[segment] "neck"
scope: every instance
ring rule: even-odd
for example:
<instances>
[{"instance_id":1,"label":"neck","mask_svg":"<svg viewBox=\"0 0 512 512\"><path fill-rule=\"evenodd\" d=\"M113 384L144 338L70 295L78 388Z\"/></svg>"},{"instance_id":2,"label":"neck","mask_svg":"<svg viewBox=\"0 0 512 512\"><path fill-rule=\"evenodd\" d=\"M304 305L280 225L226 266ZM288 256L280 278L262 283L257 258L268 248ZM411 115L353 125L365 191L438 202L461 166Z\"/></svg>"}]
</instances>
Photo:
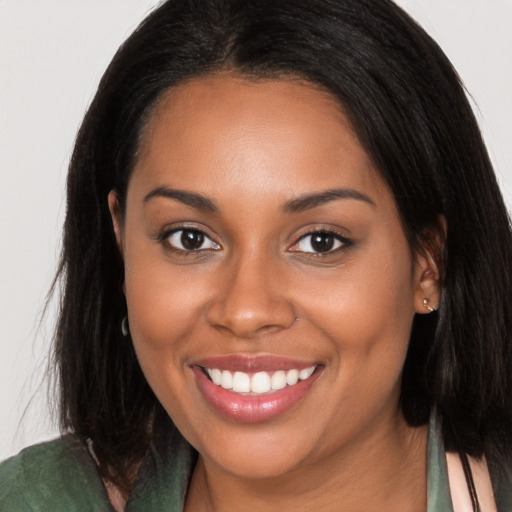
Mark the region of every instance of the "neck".
<instances>
[{"instance_id":1,"label":"neck","mask_svg":"<svg viewBox=\"0 0 512 512\"><path fill-rule=\"evenodd\" d=\"M278 477L259 479L240 478L225 471L202 457L198 460L189 490L185 511L208 512L221 512L234 509L240 512L300 511L304 510L361 512L369 510L379 510L383 512L422 512L426 510L427 427L410 428L401 417L391 428L362 436L349 447L345 447L320 460L307 464L294 471Z\"/></svg>"}]
</instances>

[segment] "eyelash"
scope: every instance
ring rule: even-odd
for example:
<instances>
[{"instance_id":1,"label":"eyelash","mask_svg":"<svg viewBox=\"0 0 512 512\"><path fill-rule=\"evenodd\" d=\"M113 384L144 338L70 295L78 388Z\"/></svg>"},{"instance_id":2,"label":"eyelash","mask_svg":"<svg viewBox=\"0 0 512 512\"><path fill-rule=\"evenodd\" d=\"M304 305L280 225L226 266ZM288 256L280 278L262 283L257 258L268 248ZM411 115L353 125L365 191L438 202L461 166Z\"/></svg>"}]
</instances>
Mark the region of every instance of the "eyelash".
<instances>
[{"instance_id":1,"label":"eyelash","mask_svg":"<svg viewBox=\"0 0 512 512\"><path fill-rule=\"evenodd\" d=\"M157 237L158 241L164 245L166 250L170 251L180 256L204 256L213 252L220 250L221 246L217 243L201 229L186 226L166 231ZM288 250L292 252L299 253L307 257L320 258L324 258L334 254L348 250L354 243L344 236L333 230L322 228L318 228L303 234ZM311 239L308 246L313 250L293 250L309 238L316 235L320 235L332 237L332 244L336 246L323 251L315 251ZM208 241L211 246L206 248L186 249L183 245L183 235L186 233L194 234L200 236L201 246ZM179 242L183 248L177 247L171 243L171 238L176 236L181 233Z\"/></svg>"},{"instance_id":2,"label":"eyelash","mask_svg":"<svg viewBox=\"0 0 512 512\"><path fill-rule=\"evenodd\" d=\"M164 245L165 249L181 256L186 256L191 255L195 256L204 255L213 251L217 251L220 249L220 245L213 241L211 237L206 234L203 230L191 227L184 226L176 229L165 231L157 237L158 241ZM183 235L186 233L200 235L203 239L202 244L208 240L214 247L190 249L183 247ZM171 238L179 234L181 232L181 238L180 242L183 248L176 247L176 246L171 243Z\"/></svg>"},{"instance_id":3,"label":"eyelash","mask_svg":"<svg viewBox=\"0 0 512 512\"><path fill-rule=\"evenodd\" d=\"M306 255L309 257L320 258L324 258L334 254L348 250L353 244L353 242L344 236L333 230L323 228L319 228L308 232L303 235L293 244L289 250L299 246L302 242L317 235L332 237L333 244L339 243L338 247L330 248L325 251L315 251L312 245L312 240L309 241L309 246L314 250L308 251L291 251Z\"/></svg>"}]
</instances>

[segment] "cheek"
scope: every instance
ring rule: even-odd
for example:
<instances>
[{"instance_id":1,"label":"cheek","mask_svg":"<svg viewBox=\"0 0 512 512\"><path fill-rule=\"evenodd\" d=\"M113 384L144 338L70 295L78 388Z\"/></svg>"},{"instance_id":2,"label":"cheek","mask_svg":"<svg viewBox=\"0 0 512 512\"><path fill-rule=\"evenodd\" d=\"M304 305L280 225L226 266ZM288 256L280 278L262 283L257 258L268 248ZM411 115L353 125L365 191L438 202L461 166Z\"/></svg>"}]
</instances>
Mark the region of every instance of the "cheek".
<instances>
[{"instance_id":1,"label":"cheek","mask_svg":"<svg viewBox=\"0 0 512 512\"><path fill-rule=\"evenodd\" d=\"M303 303L303 313L334 338L354 340L360 348L370 348L377 340L391 336L397 342L401 339L407 342L414 311L414 286L412 277L411 260L407 246L400 251L380 250L358 254L345 267L340 267L335 276L327 275L305 275L301 292L298 288L295 295L299 296L307 290L308 301ZM398 338L392 333L401 334Z\"/></svg>"},{"instance_id":2,"label":"cheek","mask_svg":"<svg viewBox=\"0 0 512 512\"><path fill-rule=\"evenodd\" d=\"M194 324L200 315L198 303L199 294L197 288L184 280L183 272L170 270L170 266L165 262L140 257L132 259L126 273L126 296L130 321L130 333L141 368L151 388L169 413L180 418L188 417L188 412L179 397L188 396L187 381L187 360L190 355L191 339Z\"/></svg>"},{"instance_id":3,"label":"cheek","mask_svg":"<svg viewBox=\"0 0 512 512\"><path fill-rule=\"evenodd\" d=\"M187 339L193 330L193 326L201 314L201 305L206 300L195 280L190 274L190 267L171 265L159 251L148 244L139 248L135 242L128 250L125 265L125 275L126 297L129 312L130 330L136 351L144 371L149 381L153 372L165 366L165 371L170 373L172 365L179 366L187 356Z\"/></svg>"},{"instance_id":4,"label":"cheek","mask_svg":"<svg viewBox=\"0 0 512 512\"><path fill-rule=\"evenodd\" d=\"M313 279L309 276L304 284L309 290L307 303L303 303L302 313L315 328L321 331L334 349L331 364L345 392L355 394L359 389L376 396L389 393L399 380L407 350L414 313L414 285L412 275L412 262L407 244L400 240L396 245L376 246L375 250L356 254L345 268L340 268L335 279Z\"/></svg>"}]
</instances>

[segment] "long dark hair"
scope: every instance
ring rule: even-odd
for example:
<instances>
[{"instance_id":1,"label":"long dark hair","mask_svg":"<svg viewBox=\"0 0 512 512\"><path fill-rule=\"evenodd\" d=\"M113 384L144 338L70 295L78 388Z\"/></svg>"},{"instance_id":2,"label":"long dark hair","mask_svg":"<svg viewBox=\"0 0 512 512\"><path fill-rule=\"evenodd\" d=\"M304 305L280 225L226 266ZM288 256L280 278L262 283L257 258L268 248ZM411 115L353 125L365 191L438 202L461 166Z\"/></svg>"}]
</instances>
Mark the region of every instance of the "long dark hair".
<instances>
[{"instance_id":1,"label":"long dark hair","mask_svg":"<svg viewBox=\"0 0 512 512\"><path fill-rule=\"evenodd\" d=\"M403 374L401 408L410 425L424 425L434 407L440 414L447 447L478 457L484 453L495 467L512 458L512 364L511 343L512 241L510 224L482 138L458 76L439 47L406 13L388 0L169 0L152 12L121 47L106 72L79 131L69 171L63 253L59 273L63 294L55 344L55 361L60 384L61 427L92 443L104 475L128 491L133 467L142 458L163 410L144 378L129 338L122 337L120 323L127 310L122 290L123 267L115 241L107 203L108 191L116 189L123 211L126 189L137 154L140 135L158 98L168 88L192 78L219 71L257 79L297 77L322 87L338 98L366 150L394 194L411 249L420 249L443 217L447 223L444 250L437 256L442 273L442 295L438 313L416 316Z\"/></svg>"}]
</instances>

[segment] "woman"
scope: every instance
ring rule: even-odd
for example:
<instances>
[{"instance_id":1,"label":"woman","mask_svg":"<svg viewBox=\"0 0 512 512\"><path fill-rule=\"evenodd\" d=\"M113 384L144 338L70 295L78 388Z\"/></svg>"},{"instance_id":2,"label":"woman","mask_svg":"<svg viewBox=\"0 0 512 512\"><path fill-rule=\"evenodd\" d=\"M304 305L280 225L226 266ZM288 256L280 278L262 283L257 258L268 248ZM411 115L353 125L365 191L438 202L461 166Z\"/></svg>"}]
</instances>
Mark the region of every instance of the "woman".
<instances>
[{"instance_id":1,"label":"woman","mask_svg":"<svg viewBox=\"0 0 512 512\"><path fill-rule=\"evenodd\" d=\"M80 131L70 167L63 256L60 271L64 292L54 351L61 391L62 440L32 448L2 464L1 504L11 510L275 510L361 510L448 511L468 503L475 510L512 510L510 466L511 454L511 238L509 221L477 125L455 72L436 44L402 11L388 0L299 1L169 0L149 16L121 48L106 73Z\"/></svg>"}]
</instances>

